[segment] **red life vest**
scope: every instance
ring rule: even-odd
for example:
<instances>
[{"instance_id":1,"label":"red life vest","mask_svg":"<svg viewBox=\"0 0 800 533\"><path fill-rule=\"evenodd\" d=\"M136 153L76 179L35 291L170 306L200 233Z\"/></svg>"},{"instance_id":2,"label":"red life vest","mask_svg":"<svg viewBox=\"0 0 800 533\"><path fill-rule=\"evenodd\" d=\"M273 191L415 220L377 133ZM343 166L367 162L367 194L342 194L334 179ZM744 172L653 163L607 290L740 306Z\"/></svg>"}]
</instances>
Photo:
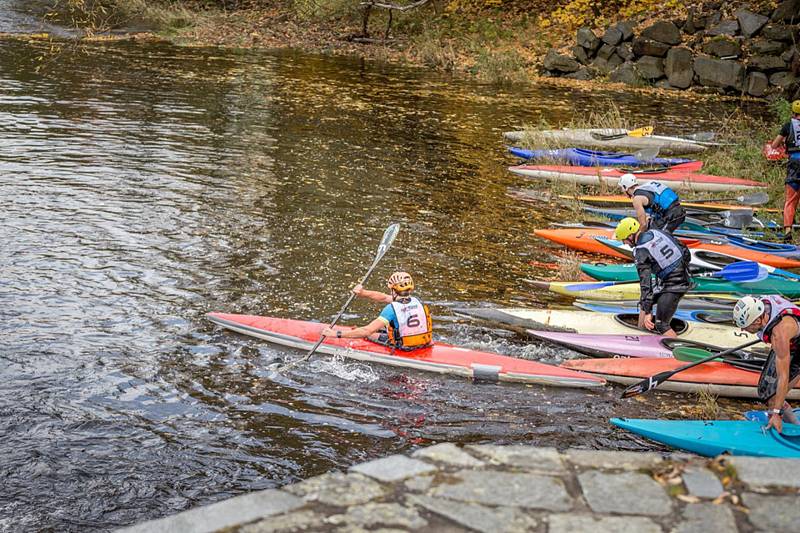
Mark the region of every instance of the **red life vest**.
<instances>
[{"instance_id":1,"label":"red life vest","mask_svg":"<svg viewBox=\"0 0 800 533\"><path fill-rule=\"evenodd\" d=\"M800 323L800 309L789 301L780 296L774 295L769 295L761 299L765 306L769 308L769 319L766 325L755 334L765 342L769 343L771 338L771 334L774 327L786 316L791 316ZM792 338L791 349L794 353L796 338Z\"/></svg>"}]
</instances>

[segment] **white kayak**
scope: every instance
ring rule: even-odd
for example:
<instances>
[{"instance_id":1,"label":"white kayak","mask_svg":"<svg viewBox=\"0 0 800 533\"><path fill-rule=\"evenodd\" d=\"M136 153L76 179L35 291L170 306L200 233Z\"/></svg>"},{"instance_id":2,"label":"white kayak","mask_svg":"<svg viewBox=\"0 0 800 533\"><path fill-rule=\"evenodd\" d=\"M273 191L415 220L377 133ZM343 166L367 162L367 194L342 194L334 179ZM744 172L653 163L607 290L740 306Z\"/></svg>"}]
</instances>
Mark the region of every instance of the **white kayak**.
<instances>
[{"instance_id":1,"label":"white kayak","mask_svg":"<svg viewBox=\"0 0 800 533\"><path fill-rule=\"evenodd\" d=\"M699 153L706 150L706 146L697 142L675 138L667 139L650 136L636 137L626 135L613 139L602 139L606 135L623 135L627 130L620 129L561 129L559 130L550 130L510 131L504 133L504 137L511 142L517 143L526 139L533 141L543 141L552 147L571 147L592 148L606 150L619 150L636 151L644 149L657 148L660 154L671 155Z\"/></svg>"},{"instance_id":2,"label":"white kayak","mask_svg":"<svg viewBox=\"0 0 800 533\"><path fill-rule=\"evenodd\" d=\"M639 335L653 333L637 327L638 314L628 313L601 313L589 311L551 309L505 308L474 308L472 309L455 309L454 313L499 323L517 330L524 329L589 334ZM696 322L673 319L672 326L679 338L724 347L734 347L755 339L754 335L749 334L731 326Z\"/></svg>"}]
</instances>

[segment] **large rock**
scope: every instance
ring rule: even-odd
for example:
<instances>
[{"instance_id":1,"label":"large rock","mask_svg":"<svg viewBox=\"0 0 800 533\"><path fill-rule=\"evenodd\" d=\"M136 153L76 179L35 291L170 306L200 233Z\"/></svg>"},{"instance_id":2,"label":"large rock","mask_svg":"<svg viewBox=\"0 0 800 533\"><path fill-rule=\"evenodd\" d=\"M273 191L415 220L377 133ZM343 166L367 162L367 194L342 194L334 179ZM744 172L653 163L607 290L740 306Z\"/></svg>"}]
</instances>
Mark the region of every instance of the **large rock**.
<instances>
[{"instance_id":1,"label":"large rock","mask_svg":"<svg viewBox=\"0 0 800 533\"><path fill-rule=\"evenodd\" d=\"M747 75L745 86L745 91L748 95L759 97L764 95L769 86L769 82L767 77L764 73L758 72L752 72Z\"/></svg>"},{"instance_id":2,"label":"large rock","mask_svg":"<svg viewBox=\"0 0 800 533\"><path fill-rule=\"evenodd\" d=\"M741 53L741 46L738 42L728 38L723 37L713 39L707 42L702 46L702 50L704 53L718 57L738 57Z\"/></svg>"},{"instance_id":3,"label":"large rock","mask_svg":"<svg viewBox=\"0 0 800 533\"><path fill-rule=\"evenodd\" d=\"M631 21L619 21L616 26L622 34L622 41L628 41L632 39L634 34L635 23Z\"/></svg>"},{"instance_id":4,"label":"large rock","mask_svg":"<svg viewBox=\"0 0 800 533\"><path fill-rule=\"evenodd\" d=\"M796 46L786 50L780 55L781 59L791 64L794 60L800 62L800 49ZM800 74L800 69L798 69L798 74Z\"/></svg>"},{"instance_id":5,"label":"large rock","mask_svg":"<svg viewBox=\"0 0 800 533\"><path fill-rule=\"evenodd\" d=\"M563 76L564 78L578 80L586 81L594 79L595 75L594 70L584 67L579 70L573 73L567 74Z\"/></svg>"},{"instance_id":6,"label":"large rock","mask_svg":"<svg viewBox=\"0 0 800 533\"><path fill-rule=\"evenodd\" d=\"M602 41L608 45L615 46L621 42L622 42L623 38L622 32L615 26L610 26L604 33L601 38Z\"/></svg>"},{"instance_id":7,"label":"large rock","mask_svg":"<svg viewBox=\"0 0 800 533\"><path fill-rule=\"evenodd\" d=\"M550 49L546 55L544 61L544 68L550 71L566 73L575 72L579 70L582 66L576 60L568 56L560 54L553 49Z\"/></svg>"},{"instance_id":8,"label":"large rock","mask_svg":"<svg viewBox=\"0 0 800 533\"><path fill-rule=\"evenodd\" d=\"M770 84L781 88L785 88L789 87L800 79L792 73L787 71L782 71L770 75L769 80Z\"/></svg>"},{"instance_id":9,"label":"large rock","mask_svg":"<svg viewBox=\"0 0 800 533\"><path fill-rule=\"evenodd\" d=\"M662 43L672 45L678 45L681 41L681 33L677 26L671 22L665 21L660 21L644 29L641 33L641 37Z\"/></svg>"},{"instance_id":10,"label":"large rock","mask_svg":"<svg viewBox=\"0 0 800 533\"><path fill-rule=\"evenodd\" d=\"M652 40L640 37L635 37L632 43L632 47L633 51L636 56L646 56L665 57L670 48L670 46L666 44Z\"/></svg>"},{"instance_id":11,"label":"large rock","mask_svg":"<svg viewBox=\"0 0 800 533\"><path fill-rule=\"evenodd\" d=\"M785 0L779 4L773 12L771 19L774 21L780 21L792 23L800 22L800 0Z\"/></svg>"},{"instance_id":12,"label":"large rock","mask_svg":"<svg viewBox=\"0 0 800 533\"><path fill-rule=\"evenodd\" d=\"M597 57L599 57L608 60L616 51L616 47L608 44L603 44L597 52Z\"/></svg>"},{"instance_id":13,"label":"large rock","mask_svg":"<svg viewBox=\"0 0 800 533\"><path fill-rule=\"evenodd\" d=\"M701 85L726 89L741 90L743 86L745 71L744 67L740 63L733 61L716 59L706 56L698 56L694 58L693 68Z\"/></svg>"},{"instance_id":14,"label":"large rock","mask_svg":"<svg viewBox=\"0 0 800 533\"><path fill-rule=\"evenodd\" d=\"M675 47L670 49L667 55L665 63L665 73L671 86L683 89L688 88L691 84L694 76L693 63L693 56L690 49L682 47Z\"/></svg>"},{"instance_id":15,"label":"large rock","mask_svg":"<svg viewBox=\"0 0 800 533\"><path fill-rule=\"evenodd\" d=\"M615 69L610 75L609 80L613 82L623 83L634 86L641 86L645 84L643 79L639 76L633 64L634 63L626 62Z\"/></svg>"},{"instance_id":16,"label":"large rock","mask_svg":"<svg viewBox=\"0 0 800 533\"><path fill-rule=\"evenodd\" d=\"M757 55L779 55L787 49L788 44L781 41L758 39L756 39L750 42L749 47L752 54Z\"/></svg>"},{"instance_id":17,"label":"large rock","mask_svg":"<svg viewBox=\"0 0 800 533\"><path fill-rule=\"evenodd\" d=\"M586 27L583 27L577 30L577 35L576 40L577 44L581 46L591 53L589 54L591 57L601 44L600 39L596 36L592 30Z\"/></svg>"},{"instance_id":18,"label":"large rock","mask_svg":"<svg viewBox=\"0 0 800 533\"><path fill-rule=\"evenodd\" d=\"M757 33L769 20L769 18L765 16L757 14L745 9L741 9L735 12L735 13L742 35L749 38Z\"/></svg>"},{"instance_id":19,"label":"large rock","mask_svg":"<svg viewBox=\"0 0 800 533\"><path fill-rule=\"evenodd\" d=\"M578 62L584 65L586 65L590 62L590 58L585 48L578 45L576 45L571 48L573 55Z\"/></svg>"},{"instance_id":20,"label":"large rock","mask_svg":"<svg viewBox=\"0 0 800 533\"><path fill-rule=\"evenodd\" d=\"M628 42L624 42L617 47L617 53L622 59L626 61L633 60L635 57L635 55L632 48L632 44Z\"/></svg>"},{"instance_id":21,"label":"large rock","mask_svg":"<svg viewBox=\"0 0 800 533\"><path fill-rule=\"evenodd\" d=\"M754 56L749 58L748 63L749 68L761 71L767 72L779 70L784 70L788 67L787 63L778 56Z\"/></svg>"},{"instance_id":22,"label":"large rock","mask_svg":"<svg viewBox=\"0 0 800 533\"><path fill-rule=\"evenodd\" d=\"M691 35L699 31L704 29L706 25L706 17L697 13L693 7L689 12L687 19L683 27L684 32Z\"/></svg>"},{"instance_id":23,"label":"large rock","mask_svg":"<svg viewBox=\"0 0 800 533\"><path fill-rule=\"evenodd\" d=\"M624 61L616 52L609 57L607 61L609 70L612 70L623 63L624 63Z\"/></svg>"},{"instance_id":24,"label":"large rock","mask_svg":"<svg viewBox=\"0 0 800 533\"><path fill-rule=\"evenodd\" d=\"M790 26L771 23L766 25L762 28L761 35L767 39L789 42L793 42L794 38L797 33L797 30Z\"/></svg>"},{"instance_id":25,"label":"large rock","mask_svg":"<svg viewBox=\"0 0 800 533\"><path fill-rule=\"evenodd\" d=\"M739 24L737 20L726 20L720 22L712 27L706 31L706 35L713 36L718 36L722 35L733 36L737 34L739 30Z\"/></svg>"},{"instance_id":26,"label":"large rock","mask_svg":"<svg viewBox=\"0 0 800 533\"><path fill-rule=\"evenodd\" d=\"M635 64L637 71L641 77L650 80L656 80L664 76L664 61L660 58L652 56L643 56Z\"/></svg>"}]
</instances>

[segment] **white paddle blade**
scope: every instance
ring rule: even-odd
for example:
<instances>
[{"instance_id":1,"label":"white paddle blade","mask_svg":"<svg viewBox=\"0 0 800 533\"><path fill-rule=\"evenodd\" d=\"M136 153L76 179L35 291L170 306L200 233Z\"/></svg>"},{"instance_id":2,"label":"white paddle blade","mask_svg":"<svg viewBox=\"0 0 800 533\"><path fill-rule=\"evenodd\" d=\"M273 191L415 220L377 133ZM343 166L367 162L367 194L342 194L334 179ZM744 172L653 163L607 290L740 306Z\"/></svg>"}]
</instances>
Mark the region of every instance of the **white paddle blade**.
<instances>
[{"instance_id":1,"label":"white paddle blade","mask_svg":"<svg viewBox=\"0 0 800 533\"><path fill-rule=\"evenodd\" d=\"M646 148L636 151L633 155L638 159L642 161L651 161L659 155L660 151L660 147L653 147L649 148Z\"/></svg>"},{"instance_id":2,"label":"white paddle blade","mask_svg":"<svg viewBox=\"0 0 800 533\"><path fill-rule=\"evenodd\" d=\"M766 204L769 200L769 195L765 192L760 192L749 195L745 195L737 197L736 200L740 203L746 205L761 205Z\"/></svg>"},{"instance_id":3,"label":"white paddle blade","mask_svg":"<svg viewBox=\"0 0 800 533\"><path fill-rule=\"evenodd\" d=\"M385 255L386 251L390 248L400 230L400 225L397 223L392 224L386 229L378 248L375 261L376 262Z\"/></svg>"}]
</instances>

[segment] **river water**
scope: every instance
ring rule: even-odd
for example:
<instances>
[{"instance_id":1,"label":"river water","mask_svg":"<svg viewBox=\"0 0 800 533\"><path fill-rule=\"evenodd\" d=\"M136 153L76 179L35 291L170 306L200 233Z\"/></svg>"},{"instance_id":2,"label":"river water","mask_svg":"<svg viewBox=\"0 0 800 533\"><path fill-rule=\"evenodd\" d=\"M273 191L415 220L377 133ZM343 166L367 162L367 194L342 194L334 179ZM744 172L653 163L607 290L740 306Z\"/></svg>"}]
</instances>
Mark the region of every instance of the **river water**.
<instances>
[{"instance_id":1,"label":"river water","mask_svg":"<svg viewBox=\"0 0 800 533\"><path fill-rule=\"evenodd\" d=\"M279 377L268 365L301 353L219 330L203 318L209 310L330 320L369 263L385 226L399 221L403 230L368 286L378 290L391 270L404 269L415 274L420 295L433 304L438 340L551 362L570 355L505 332L455 320L449 310L456 305L541 305L551 298L531 291L527 280L552 273L529 262L551 261L553 248L534 238L531 230L569 216L555 205L521 203L507 189L531 185L507 172L501 131L544 119L556 125L612 102L632 121L657 119L662 131L713 129L731 105L702 105L668 98L545 86L500 88L410 68L291 53L260 53L128 43L65 47L48 56L49 43L0 40L0 265L0 370L0 531L100 531L159 517L249 491L279 486L373 458L440 441L521 443L611 449L642 449L652 446L608 427L607 418L617 415L664 416L693 402L660 393L638 402L619 402L617 388L595 392L512 385L473 384L458 378L338 361L322 356ZM343 321L354 325L371 320L380 309L368 303L355 303Z\"/></svg>"}]
</instances>

